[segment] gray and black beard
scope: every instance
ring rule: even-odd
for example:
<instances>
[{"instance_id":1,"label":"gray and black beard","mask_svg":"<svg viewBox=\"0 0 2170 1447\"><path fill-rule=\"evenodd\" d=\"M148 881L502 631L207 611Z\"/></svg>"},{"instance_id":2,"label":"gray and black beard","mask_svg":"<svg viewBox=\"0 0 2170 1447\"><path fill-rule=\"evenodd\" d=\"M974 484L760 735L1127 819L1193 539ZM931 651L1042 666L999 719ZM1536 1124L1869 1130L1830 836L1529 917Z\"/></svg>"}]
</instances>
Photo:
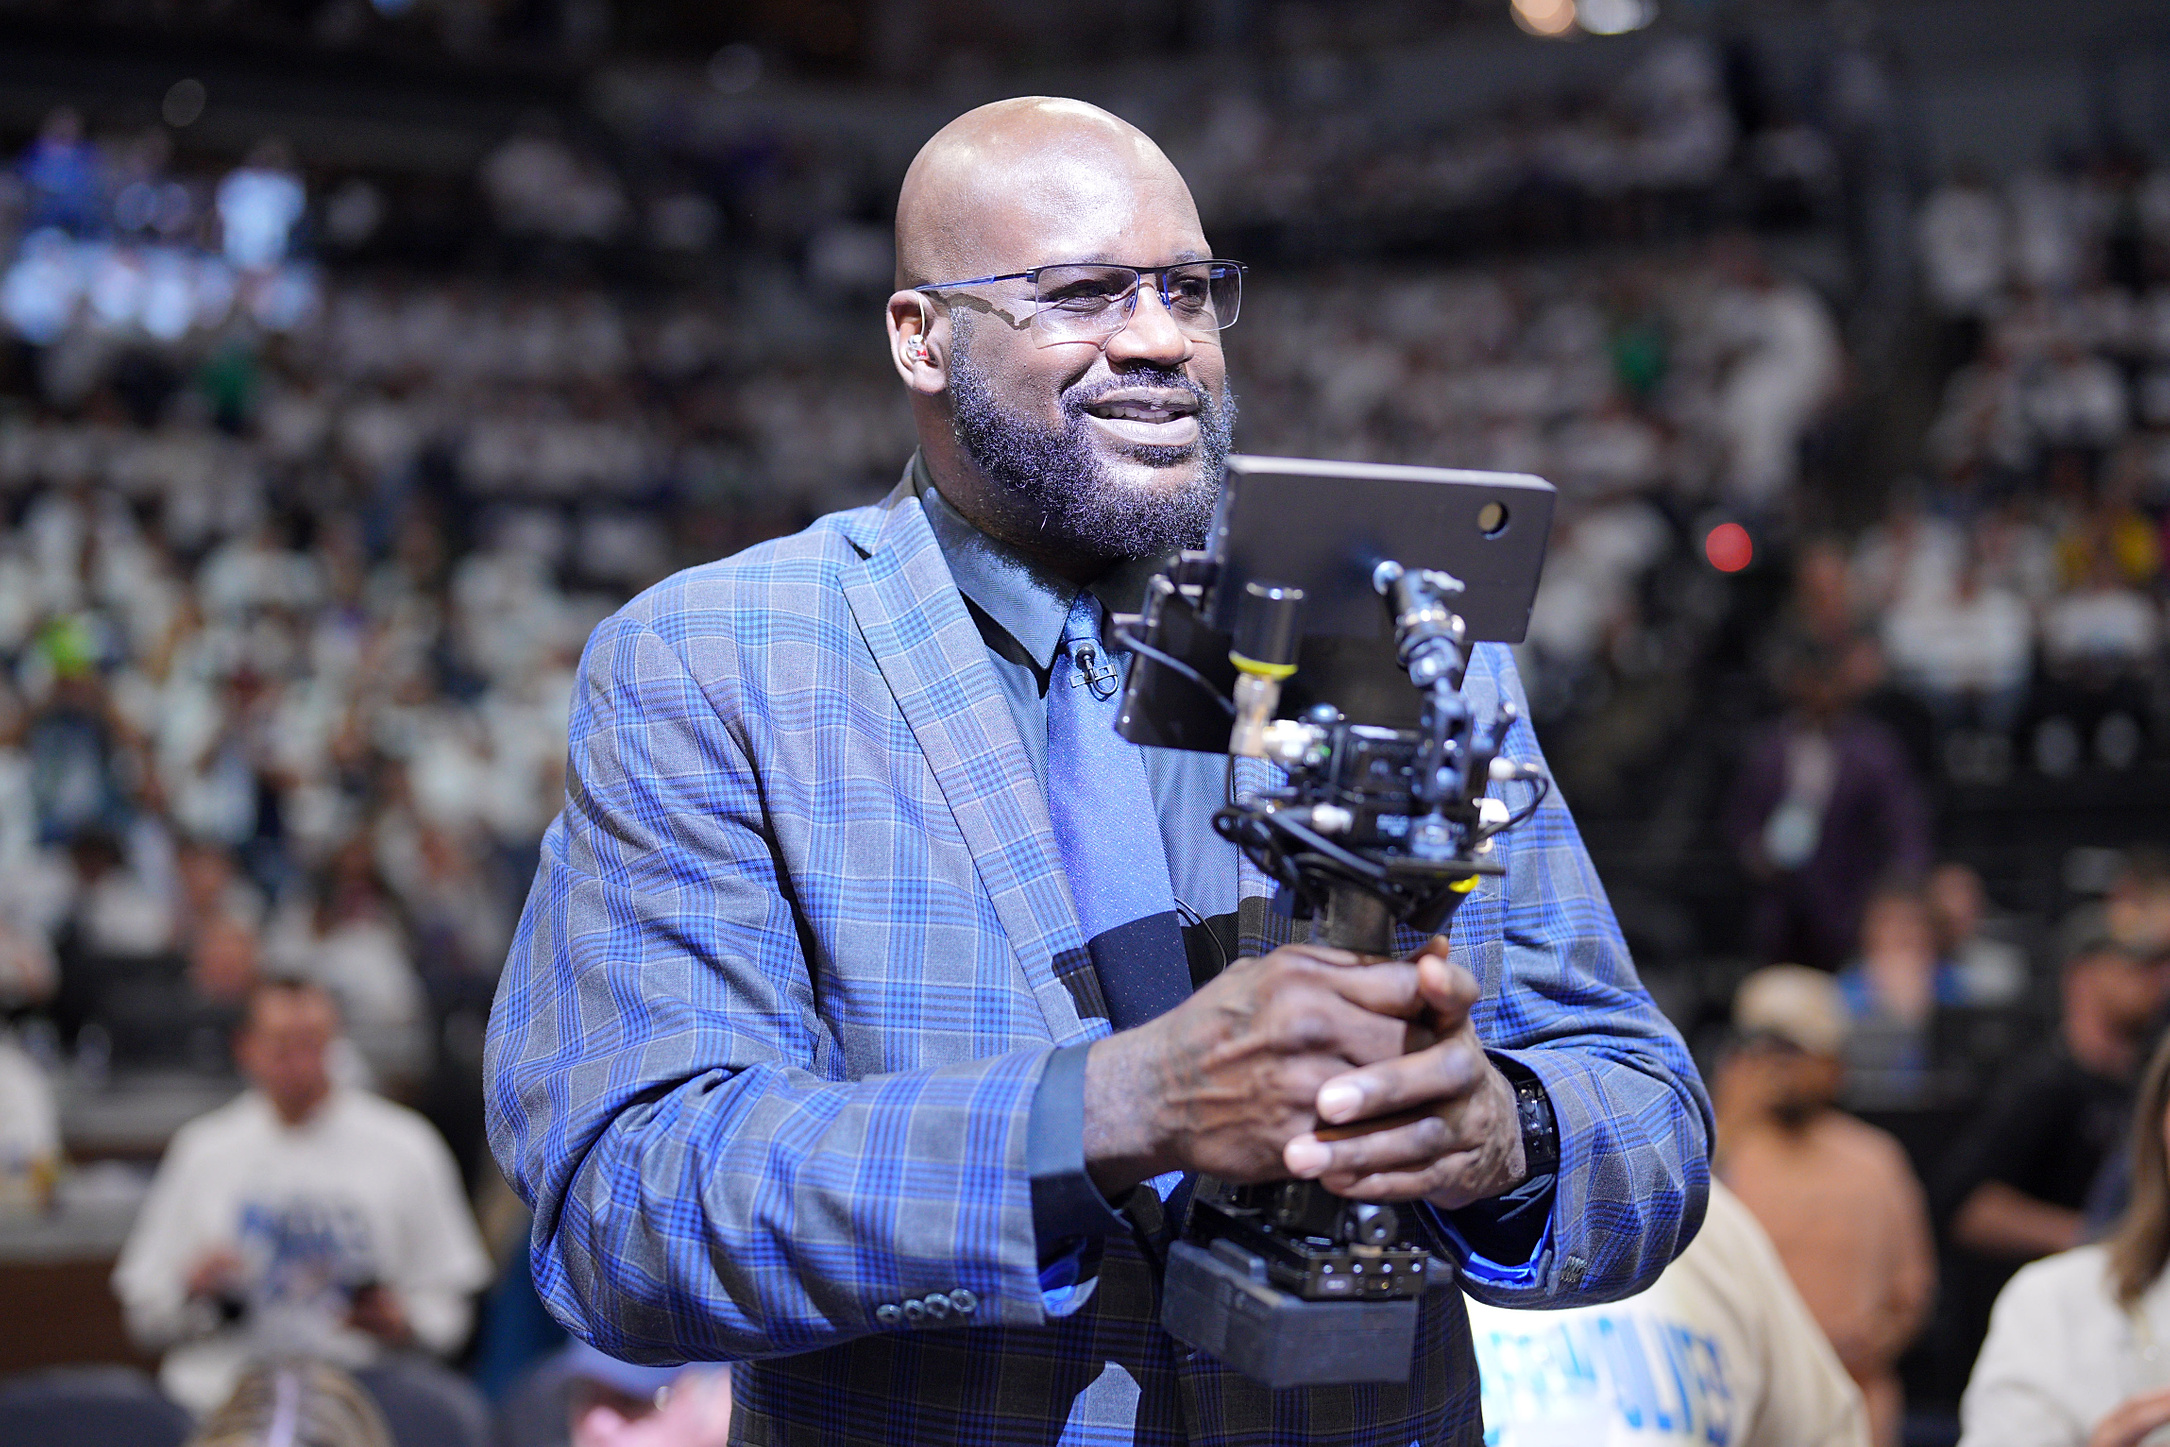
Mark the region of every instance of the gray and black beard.
<instances>
[{"instance_id":1,"label":"gray and black beard","mask_svg":"<svg viewBox=\"0 0 2170 1447\"><path fill-rule=\"evenodd\" d=\"M1064 423L1057 429L1007 409L996 397L985 374L972 361L962 336L952 331L950 382L955 434L967 458L1006 495L1006 522L1022 535L1012 541L1114 561L1155 557L1177 549L1203 547L1223 479L1236 408L1232 389L1218 399L1180 370L1137 367L1112 380L1074 387L1060 397ZM1087 408L1102 395L1135 385L1182 389L1198 402L1199 437L1185 446L1128 445L1122 455L1155 468L1195 468L1193 479L1176 488L1132 489L1107 476L1096 457Z\"/></svg>"}]
</instances>

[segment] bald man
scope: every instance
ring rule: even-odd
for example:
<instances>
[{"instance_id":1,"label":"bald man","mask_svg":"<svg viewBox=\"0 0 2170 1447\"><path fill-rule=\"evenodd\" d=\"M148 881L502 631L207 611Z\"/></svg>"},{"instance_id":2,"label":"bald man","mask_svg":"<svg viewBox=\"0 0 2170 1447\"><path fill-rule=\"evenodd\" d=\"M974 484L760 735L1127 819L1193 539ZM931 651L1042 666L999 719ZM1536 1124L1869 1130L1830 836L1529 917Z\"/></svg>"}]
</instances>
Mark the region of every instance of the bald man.
<instances>
[{"instance_id":1,"label":"bald man","mask_svg":"<svg viewBox=\"0 0 2170 1447\"><path fill-rule=\"evenodd\" d=\"M1235 418L1219 334L1238 314L1241 268L1212 256L1185 183L1148 137L1095 107L1036 97L977 109L935 135L910 168L898 206L898 282L886 323L921 445L889 499L663 582L598 628L573 702L567 807L551 830L491 1023L488 1099L496 1154L534 1209L534 1277L557 1316L594 1345L631 1360L737 1359L738 1441L818 1444L1442 1444L1480 1441L1475 1372L1460 1293L1429 1294L1408 1383L1269 1392L1159 1328L1159 1271L1190 1178L1317 1179L1348 1197L1401 1200L1471 1293L1508 1307L1611 1298L1650 1282L1695 1231L1705 1202L1708 1108L1686 1053L1639 986L1571 818L1555 801L1500 843L1507 873L1460 907L1452 942L1407 939L1410 961L1375 963L1293 941L1265 879L1210 829L1229 761L1128 745L1076 720L1120 678L1105 628L1171 551L1203 541ZM1465 690L1479 706L1522 697L1506 652L1478 648ZM1319 1127L1406 1112L1402 1125L1330 1141ZM1144 821L1109 866L1094 831ZM1439 1043L1404 1055L1408 1020L1427 1020ZM1537 743L1518 723L1504 751L1535 762ZM1107 917L1111 895L1149 904Z\"/></svg>"}]
</instances>

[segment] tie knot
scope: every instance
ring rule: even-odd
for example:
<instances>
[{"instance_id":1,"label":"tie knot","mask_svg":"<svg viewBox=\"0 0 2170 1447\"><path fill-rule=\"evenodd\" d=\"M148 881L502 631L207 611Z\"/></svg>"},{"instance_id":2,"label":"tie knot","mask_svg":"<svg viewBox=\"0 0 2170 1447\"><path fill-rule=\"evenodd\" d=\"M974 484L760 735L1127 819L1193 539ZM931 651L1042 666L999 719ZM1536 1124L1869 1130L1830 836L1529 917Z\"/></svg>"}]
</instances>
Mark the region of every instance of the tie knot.
<instances>
[{"instance_id":1,"label":"tie knot","mask_svg":"<svg viewBox=\"0 0 2170 1447\"><path fill-rule=\"evenodd\" d=\"M1073 602L1065 623L1062 639L1064 650L1073 652L1080 643L1098 644L1100 634L1101 607L1097 598L1089 591L1081 590Z\"/></svg>"},{"instance_id":2,"label":"tie knot","mask_svg":"<svg viewBox=\"0 0 2170 1447\"><path fill-rule=\"evenodd\" d=\"M1062 655L1070 663L1069 686L1087 689L1093 698L1105 702L1119 690L1121 675L1120 665L1100 645L1101 605L1089 592L1080 592L1072 606L1065 625L1062 642Z\"/></svg>"}]
</instances>

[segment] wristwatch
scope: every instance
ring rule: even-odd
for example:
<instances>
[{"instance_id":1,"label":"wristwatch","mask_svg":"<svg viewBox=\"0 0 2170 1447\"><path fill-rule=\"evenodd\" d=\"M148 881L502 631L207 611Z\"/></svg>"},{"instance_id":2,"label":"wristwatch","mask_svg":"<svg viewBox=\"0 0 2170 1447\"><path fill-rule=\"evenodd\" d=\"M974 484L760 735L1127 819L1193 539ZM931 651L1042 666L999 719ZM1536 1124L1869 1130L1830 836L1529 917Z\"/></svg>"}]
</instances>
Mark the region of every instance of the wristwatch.
<instances>
[{"instance_id":1,"label":"wristwatch","mask_svg":"<svg viewBox=\"0 0 2170 1447\"><path fill-rule=\"evenodd\" d=\"M1526 1179L1556 1173L1560 1160L1560 1144L1555 1114L1543 1085L1534 1075L1516 1071L1509 1076L1515 1090L1518 1120L1525 1154Z\"/></svg>"}]
</instances>

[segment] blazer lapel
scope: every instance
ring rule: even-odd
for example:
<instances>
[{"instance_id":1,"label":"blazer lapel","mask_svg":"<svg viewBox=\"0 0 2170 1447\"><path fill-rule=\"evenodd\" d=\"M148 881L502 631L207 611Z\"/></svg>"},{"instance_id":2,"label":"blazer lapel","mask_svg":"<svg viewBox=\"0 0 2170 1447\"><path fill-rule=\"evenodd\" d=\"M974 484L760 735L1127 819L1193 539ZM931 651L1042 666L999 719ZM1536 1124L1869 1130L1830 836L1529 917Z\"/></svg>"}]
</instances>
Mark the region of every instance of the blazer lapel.
<instances>
[{"instance_id":1,"label":"blazer lapel","mask_svg":"<svg viewBox=\"0 0 2170 1447\"><path fill-rule=\"evenodd\" d=\"M1046 804L986 653L916 497L904 496L890 503L868 556L842 572L842 586L850 609L957 822L1054 1040L1062 1045L1107 1034L1107 1012L1061 868Z\"/></svg>"}]
</instances>

